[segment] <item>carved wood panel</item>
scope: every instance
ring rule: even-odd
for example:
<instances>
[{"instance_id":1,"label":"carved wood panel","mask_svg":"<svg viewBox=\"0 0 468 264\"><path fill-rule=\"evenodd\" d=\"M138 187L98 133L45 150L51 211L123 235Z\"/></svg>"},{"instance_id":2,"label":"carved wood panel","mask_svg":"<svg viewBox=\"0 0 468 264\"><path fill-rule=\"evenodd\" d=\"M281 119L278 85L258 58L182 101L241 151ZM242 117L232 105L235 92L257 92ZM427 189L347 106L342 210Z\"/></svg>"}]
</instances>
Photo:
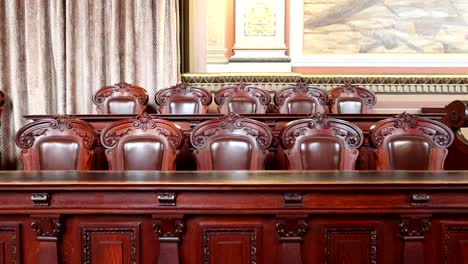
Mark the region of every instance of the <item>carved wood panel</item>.
<instances>
[{"instance_id":1,"label":"carved wood panel","mask_svg":"<svg viewBox=\"0 0 468 264\"><path fill-rule=\"evenodd\" d=\"M468 222L441 222L442 230L442 237L444 262L442 263L449 264L461 264L468 263Z\"/></svg>"},{"instance_id":2,"label":"carved wood panel","mask_svg":"<svg viewBox=\"0 0 468 264\"><path fill-rule=\"evenodd\" d=\"M21 238L20 233L19 224L12 224L0 223L0 264L17 264L21 263L20 258L21 254L20 250Z\"/></svg>"},{"instance_id":3,"label":"carved wood panel","mask_svg":"<svg viewBox=\"0 0 468 264\"><path fill-rule=\"evenodd\" d=\"M336 228L325 228L325 264L331 264L348 263L364 264L368 263L373 264L377 263L377 236L378 232L376 228L362 227L354 227L350 228L344 227L340 227Z\"/></svg>"},{"instance_id":4,"label":"carved wood panel","mask_svg":"<svg viewBox=\"0 0 468 264\"><path fill-rule=\"evenodd\" d=\"M82 263L88 264L109 263L135 264L140 262L140 248L139 244L140 238L140 224L136 223L120 224L109 224L104 225L100 224L87 224L81 226L82 254Z\"/></svg>"},{"instance_id":5,"label":"carved wood panel","mask_svg":"<svg viewBox=\"0 0 468 264\"><path fill-rule=\"evenodd\" d=\"M259 259L260 251L261 231L260 226L240 227L225 227L205 226L203 229L203 264L215 264L219 263L228 264L252 264L261 263Z\"/></svg>"}]
</instances>

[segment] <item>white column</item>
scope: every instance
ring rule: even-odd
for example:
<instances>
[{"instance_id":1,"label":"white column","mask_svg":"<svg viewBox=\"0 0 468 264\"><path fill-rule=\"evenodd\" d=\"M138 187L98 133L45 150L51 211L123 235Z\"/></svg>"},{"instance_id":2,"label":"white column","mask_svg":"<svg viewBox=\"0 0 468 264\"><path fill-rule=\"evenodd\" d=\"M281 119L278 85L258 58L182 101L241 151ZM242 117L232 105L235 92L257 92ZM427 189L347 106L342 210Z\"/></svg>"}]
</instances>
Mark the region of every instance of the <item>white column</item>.
<instances>
[{"instance_id":1,"label":"white column","mask_svg":"<svg viewBox=\"0 0 468 264\"><path fill-rule=\"evenodd\" d=\"M207 64L225 64L229 62L225 55L226 51L225 44L226 13L226 0L207 0Z\"/></svg>"},{"instance_id":2,"label":"white column","mask_svg":"<svg viewBox=\"0 0 468 264\"><path fill-rule=\"evenodd\" d=\"M230 58L230 62L288 62L291 60L285 54L286 48L285 41L285 0L236 0L236 22L234 56Z\"/></svg>"}]
</instances>

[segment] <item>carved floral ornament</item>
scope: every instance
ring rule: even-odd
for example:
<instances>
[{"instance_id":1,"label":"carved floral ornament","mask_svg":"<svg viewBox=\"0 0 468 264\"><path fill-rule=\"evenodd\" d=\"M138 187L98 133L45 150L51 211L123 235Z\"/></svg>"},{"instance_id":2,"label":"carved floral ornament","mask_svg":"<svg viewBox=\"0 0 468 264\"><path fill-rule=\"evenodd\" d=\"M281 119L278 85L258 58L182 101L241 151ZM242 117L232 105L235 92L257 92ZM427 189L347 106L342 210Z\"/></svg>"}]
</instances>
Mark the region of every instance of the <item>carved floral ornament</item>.
<instances>
[{"instance_id":1,"label":"carved floral ornament","mask_svg":"<svg viewBox=\"0 0 468 264\"><path fill-rule=\"evenodd\" d=\"M46 238L48 237L53 238L57 238L62 229L62 225L59 221L58 219L46 218L42 219L40 219L32 221L31 226L32 231L33 231L37 234L38 238Z\"/></svg>"},{"instance_id":2,"label":"carved floral ornament","mask_svg":"<svg viewBox=\"0 0 468 264\"><path fill-rule=\"evenodd\" d=\"M95 130L89 125L72 116L56 116L49 119L45 119L33 122L25 126L18 131L16 138L16 142L19 147L23 149L27 149L33 146L36 138L47 135L48 131L53 130L60 133L68 133L67 130L72 130L75 134L83 139L83 146L88 149L90 149L94 146L96 139L95 134L90 132Z\"/></svg>"},{"instance_id":3,"label":"carved floral ornament","mask_svg":"<svg viewBox=\"0 0 468 264\"><path fill-rule=\"evenodd\" d=\"M318 101L323 104L327 104L328 102L328 93L320 88L310 85L305 86L301 83L299 83L295 86L289 87L279 92L275 98L276 104L279 105L283 105L286 100L287 99L292 96L294 96L302 94L306 95L310 97L317 98Z\"/></svg>"},{"instance_id":4,"label":"carved floral ornament","mask_svg":"<svg viewBox=\"0 0 468 264\"><path fill-rule=\"evenodd\" d=\"M441 123L428 119L419 117L405 112L401 114L397 115L393 118L379 122L378 127L371 135L375 146L377 147L381 147L386 138L400 133L403 131L405 132L416 129L418 133L423 135L431 140L435 146L445 148L451 145L454 137L452 131L448 127Z\"/></svg>"},{"instance_id":5,"label":"carved floral ornament","mask_svg":"<svg viewBox=\"0 0 468 264\"><path fill-rule=\"evenodd\" d=\"M179 241L181 238L183 234L185 226L183 221L181 220L176 220L174 224L174 228L171 230L163 230L162 225L160 222L155 222L153 225L153 230L156 235L158 239L163 241L168 240Z\"/></svg>"},{"instance_id":6,"label":"carved floral ornament","mask_svg":"<svg viewBox=\"0 0 468 264\"><path fill-rule=\"evenodd\" d=\"M201 103L204 105L209 105L212 101L212 97L210 93L203 89L197 87L182 83L169 88L160 90L155 97L158 105L166 105L170 101L169 99L175 96L180 95L187 96L191 96L199 98Z\"/></svg>"},{"instance_id":7,"label":"carved floral ornament","mask_svg":"<svg viewBox=\"0 0 468 264\"><path fill-rule=\"evenodd\" d=\"M285 129L283 133L283 141L286 148L291 148L295 145L297 138L301 137L306 135L306 131L311 130L315 130L319 131L323 129L332 130L335 137L343 138L349 148L355 149L359 148L363 142L363 138L361 135L360 129L353 124L339 119L329 118L327 115L316 114L312 115L307 119L298 120Z\"/></svg>"},{"instance_id":8,"label":"carved floral ornament","mask_svg":"<svg viewBox=\"0 0 468 264\"><path fill-rule=\"evenodd\" d=\"M101 89L97 92L93 98L94 103L97 105L102 105L108 97L115 93L121 93L119 94L128 93L133 97L137 98L138 102L145 105L148 101L148 96L146 92L143 88L136 86L131 85L123 81L119 83L112 86L108 86Z\"/></svg>"},{"instance_id":9,"label":"carved floral ornament","mask_svg":"<svg viewBox=\"0 0 468 264\"><path fill-rule=\"evenodd\" d=\"M126 120L119 122L114 123L111 127L106 128L102 133L103 138L102 143L106 148L115 148L120 140L135 130L142 130L144 133L148 130L153 130L157 132L157 134L163 136L167 138L169 143L172 147L177 148L182 144L183 137L180 131L169 122L163 120L155 119L151 116L145 113L145 114L136 116L131 122L131 126L128 125L130 121Z\"/></svg>"},{"instance_id":10,"label":"carved floral ornament","mask_svg":"<svg viewBox=\"0 0 468 264\"><path fill-rule=\"evenodd\" d=\"M361 98L364 103L370 106L374 106L376 104L377 100L375 94L371 91L360 87L347 84L347 85L335 88L331 90L330 91L330 100L333 105L334 103L339 96L340 98L340 94L345 94L347 96L351 96L356 95L360 98Z\"/></svg>"},{"instance_id":11,"label":"carved floral ornament","mask_svg":"<svg viewBox=\"0 0 468 264\"><path fill-rule=\"evenodd\" d=\"M204 126L200 129L196 129L192 132L193 134L192 141L192 145L196 148L201 148L205 147L207 142L209 141L211 137L216 135L222 130L227 130L232 133L238 130L242 130L248 135L254 137L260 148L268 148L271 143L272 139L268 132L269 128L265 125L261 123L254 120L248 119L236 113L230 113L227 115L223 116L216 120L208 121L212 124ZM262 127L263 131L260 130L253 127ZM249 123L255 125L252 127Z\"/></svg>"},{"instance_id":12,"label":"carved floral ornament","mask_svg":"<svg viewBox=\"0 0 468 264\"><path fill-rule=\"evenodd\" d=\"M249 96L257 98L261 104L266 105L270 102L271 99L269 93L253 85L246 85L246 84L242 82L238 85L225 87L218 92L215 98L215 100L218 105L222 105L226 103L227 98L229 98L231 93L244 93L249 95Z\"/></svg>"}]
</instances>

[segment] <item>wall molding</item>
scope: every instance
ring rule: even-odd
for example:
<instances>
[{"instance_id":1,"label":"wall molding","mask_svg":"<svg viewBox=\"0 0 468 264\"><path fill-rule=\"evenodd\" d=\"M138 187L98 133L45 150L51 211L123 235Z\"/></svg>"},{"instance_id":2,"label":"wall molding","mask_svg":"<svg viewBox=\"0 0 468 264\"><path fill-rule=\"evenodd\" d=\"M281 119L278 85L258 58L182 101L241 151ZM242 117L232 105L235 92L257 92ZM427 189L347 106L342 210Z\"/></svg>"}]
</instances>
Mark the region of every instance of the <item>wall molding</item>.
<instances>
[{"instance_id":1,"label":"wall molding","mask_svg":"<svg viewBox=\"0 0 468 264\"><path fill-rule=\"evenodd\" d=\"M182 82L197 86L201 86L211 91L215 91L227 85L234 84L242 82L257 85L272 92L274 92L291 85L299 83L312 84L327 90L346 84L350 84L366 88L376 93L387 94L468 94L468 75L316 75L293 73L269 73L271 74L257 73L246 74L238 73L204 74L195 74L187 73L182 75Z\"/></svg>"}]
</instances>

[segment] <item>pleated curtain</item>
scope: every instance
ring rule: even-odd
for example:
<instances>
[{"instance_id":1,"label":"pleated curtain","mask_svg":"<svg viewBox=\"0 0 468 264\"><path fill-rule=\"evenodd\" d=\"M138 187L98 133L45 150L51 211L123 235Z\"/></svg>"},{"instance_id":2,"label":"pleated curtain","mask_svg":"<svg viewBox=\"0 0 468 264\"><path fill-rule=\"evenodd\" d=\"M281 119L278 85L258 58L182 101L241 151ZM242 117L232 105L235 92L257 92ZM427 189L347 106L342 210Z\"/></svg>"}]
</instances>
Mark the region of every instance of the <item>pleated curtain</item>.
<instances>
[{"instance_id":1,"label":"pleated curtain","mask_svg":"<svg viewBox=\"0 0 468 264\"><path fill-rule=\"evenodd\" d=\"M155 90L176 84L180 81L179 35L178 1L174 0L0 0L0 88L9 96L1 119L1 161L3 169L15 169L22 165L18 164L19 150L14 143L15 132L28 121L22 115L43 114L89 114L96 113L92 100L93 94L101 87L123 81L144 87L149 92L152 104Z\"/></svg>"}]
</instances>

